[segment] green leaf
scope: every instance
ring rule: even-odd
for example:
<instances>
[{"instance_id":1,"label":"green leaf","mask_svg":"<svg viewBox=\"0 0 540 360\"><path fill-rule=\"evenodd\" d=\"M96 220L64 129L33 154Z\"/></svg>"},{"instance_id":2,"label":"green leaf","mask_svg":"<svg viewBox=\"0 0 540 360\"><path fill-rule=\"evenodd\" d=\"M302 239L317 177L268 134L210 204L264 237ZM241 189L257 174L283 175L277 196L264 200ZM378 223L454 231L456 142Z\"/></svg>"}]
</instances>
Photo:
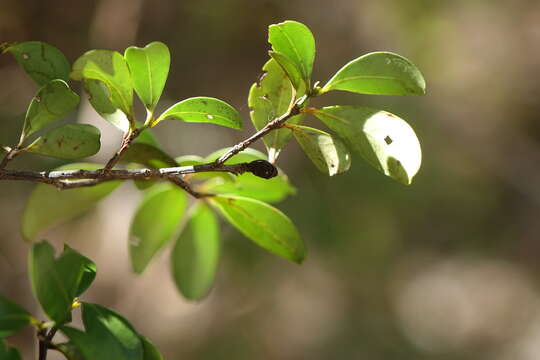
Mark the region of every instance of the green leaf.
<instances>
[{"instance_id":1,"label":"green leaf","mask_svg":"<svg viewBox=\"0 0 540 360\"><path fill-rule=\"evenodd\" d=\"M0 340L0 359L5 360L21 360L22 358L19 352L16 348L12 347L9 347L1 338Z\"/></svg>"},{"instance_id":2,"label":"green leaf","mask_svg":"<svg viewBox=\"0 0 540 360\"><path fill-rule=\"evenodd\" d=\"M293 61L283 54L274 51L270 51L269 54L281 67L287 75L293 86L296 90L296 95L301 96L305 93L306 89L306 85L303 78L302 79L302 74L299 69L294 63Z\"/></svg>"},{"instance_id":3,"label":"green leaf","mask_svg":"<svg viewBox=\"0 0 540 360\"><path fill-rule=\"evenodd\" d=\"M421 164L421 150L419 142L414 131L409 124L397 116L387 112L358 106L332 106L319 109L312 109L313 114L321 120L344 140L348 147L363 156L366 161L386 175L407 185L411 183Z\"/></svg>"},{"instance_id":4,"label":"green leaf","mask_svg":"<svg viewBox=\"0 0 540 360\"><path fill-rule=\"evenodd\" d=\"M299 125L290 125L288 128L292 131L296 139L306 154L318 169L322 172L331 176L345 172L350 168L350 155L347 149L341 140L321 130Z\"/></svg>"},{"instance_id":5,"label":"green leaf","mask_svg":"<svg viewBox=\"0 0 540 360\"><path fill-rule=\"evenodd\" d=\"M98 80L87 79L83 81L85 90L88 94L90 103L97 113L107 121L125 133L128 132L130 125L126 114L111 102L111 93L105 84Z\"/></svg>"},{"instance_id":6,"label":"green leaf","mask_svg":"<svg viewBox=\"0 0 540 360\"><path fill-rule=\"evenodd\" d=\"M80 278L77 282L77 286L75 286L76 289L73 296L78 297L87 290L94 280L96 276L97 270L96 264L91 260L84 256L79 253L65 244L64 246L64 250L62 255L62 259L73 259L72 261L80 264Z\"/></svg>"},{"instance_id":7,"label":"green leaf","mask_svg":"<svg viewBox=\"0 0 540 360\"><path fill-rule=\"evenodd\" d=\"M124 153L121 158L121 162L128 162L140 164L150 168L159 168L174 167L178 166L177 161L173 158L157 147L144 143L136 142L131 144L129 148Z\"/></svg>"},{"instance_id":8,"label":"green leaf","mask_svg":"<svg viewBox=\"0 0 540 360\"><path fill-rule=\"evenodd\" d=\"M340 69L328 82L322 89L320 94L332 90L342 90L364 94L387 95L424 95L426 86L425 81L422 75L415 65L405 58L399 55L388 52L373 52L365 55L353 60Z\"/></svg>"},{"instance_id":9,"label":"green leaf","mask_svg":"<svg viewBox=\"0 0 540 360\"><path fill-rule=\"evenodd\" d=\"M103 359L126 360L144 360L144 350L142 341L137 333L126 319L109 309L95 304L86 303L82 303L82 315L85 328L85 333L79 330L71 327L63 326L59 328L71 341L78 349L85 359Z\"/></svg>"},{"instance_id":10,"label":"green leaf","mask_svg":"<svg viewBox=\"0 0 540 360\"><path fill-rule=\"evenodd\" d=\"M295 194L296 190L289 182L287 176L280 170L279 175L270 179L266 179L247 173L234 177L218 177L214 176L208 181L202 185L204 190L212 193L229 194L252 198L266 202L278 202L283 200L290 195ZM235 164L249 162L256 160L267 160L266 155L254 149L248 148L233 156L224 163L229 164ZM231 148L226 148L218 150L207 156L203 162L213 162Z\"/></svg>"},{"instance_id":11,"label":"green leaf","mask_svg":"<svg viewBox=\"0 0 540 360\"><path fill-rule=\"evenodd\" d=\"M190 300L199 300L205 297L209 292L213 284L218 264L220 249L219 229L217 220L214 214L204 203L198 202L194 207L186 226L176 243L171 254L171 266L172 274L178 289L184 297Z\"/></svg>"},{"instance_id":12,"label":"green leaf","mask_svg":"<svg viewBox=\"0 0 540 360\"><path fill-rule=\"evenodd\" d=\"M232 106L221 100L208 97L194 97L182 101L172 106L159 116L152 125L153 126L163 120L170 119L174 119L187 122L193 122L210 123L236 129L242 129L242 119L240 115Z\"/></svg>"},{"instance_id":13,"label":"green leaf","mask_svg":"<svg viewBox=\"0 0 540 360\"><path fill-rule=\"evenodd\" d=\"M277 24L269 25L269 42L272 46L273 50L286 56L294 64L305 83L307 88L309 88L310 81L315 55L315 41L313 35L307 26L301 23L294 21L287 21Z\"/></svg>"},{"instance_id":14,"label":"green leaf","mask_svg":"<svg viewBox=\"0 0 540 360\"><path fill-rule=\"evenodd\" d=\"M23 139L53 122L63 117L76 107L79 102L79 96L70 89L67 83L62 80L57 79L49 82L42 86L32 100L28 108L25 118L22 135Z\"/></svg>"},{"instance_id":15,"label":"green leaf","mask_svg":"<svg viewBox=\"0 0 540 360\"><path fill-rule=\"evenodd\" d=\"M133 85L136 92L149 111L153 111L161 95L168 75L170 63L170 55L168 47L164 44L160 42L153 42L142 48L134 46L127 48L124 55L132 75Z\"/></svg>"},{"instance_id":16,"label":"green leaf","mask_svg":"<svg viewBox=\"0 0 540 360\"><path fill-rule=\"evenodd\" d=\"M287 216L277 209L267 204L257 200L233 196L218 195L209 199L211 203L215 206L229 222L243 234L260 246L275 254L298 263L302 262L305 256L305 250L304 245L295 226Z\"/></svg>"},{"instance_id":17,"label":"green leaf","mask_svg":"<svg viewBox=\"0 0 540 360\"><path fill-rule=\"evenodd\" d=\"M76 345L71 342L67 342L67 343L56 344L56 346L57 350L61 352L68 360L85 360L85 358L84 358L79 350Z\"/></svg>"},{"instance_id":18,"label":"green leaf","mask_svg":"<svg viewBox=\"0 0 540 360\"><path fill-rule=\"evenodd\" d=\"M142 273L151 260L156 254L172 237L179 226L187 204L185 192L182 189L167 183L150 188L145 195L135 214L130 228L129 245L129 251L133 270L137 273Z\"/></svg>"},{"instance_id":19,"label":"green leaf","mask_svg":"<svg viewBox=\"0 0 540 360\"><path fill-rule=\"evenodd\" d=\"M98 80L104 83L110 91L110 100L114 106L120 109L127 115L128 119L132 118L133 111L132 107L133 103L133 86L131 76L126 62L124 58L120 53L110 50L91 50L84 54L75 61L71 75L72 79L81 81L89 79Z\"/></svg>"},{"instance_id":20,"label":"green leaf","mask_svg":"<svg viewBox=\"0 0 540 360\"><path fill-rule=\"evenodd\" d=\"M144 353L143 359L146 360L163 360L163 358L160 352L159 351L151 341L147 338L143 336L140 336L140 340L142 341Z\"/></svg>"},{"instance_id":21,"label":"green leaf","mask_svg":"<svg viewBox=\"0 0 540 360\"><path fill-rule=\"evenodd\" d=\"M122 182L118 181L107 182L94 186L77 188L60 191L50 185L44 184L40 184L35 187L29 198L24 210L22 218L22 234L24 239L30 241L34 239L42 231L56 225L75 218L86 212L94 206L100 200L111 193ZM82 163L75 163L61 167L55 170L63 170L78 169L95 170L102 167L96 164Z\"/></svg>"},{"instance_id":22,"label":"green leaf","mask_svg":"<svg viewBox=\"0 0 540 360\"><path fill-rule=\"evenodd\" d=\"M15 59L23 68L28 75L39 85L44 85L50 81L56 79L61 79L66 81L69 79L70 65L66 58L60 50L55 47L45 43L37 41L30 41L12 45L5 48L3 52L9 52L14 55Z\"/></svg>"},{"instance_id":23,"label":"green leaf","mask_svg":"<svg viewBox=\"0 0 540 360\"><path fill-rule=\"evenodd\" d=\"M74 298L81 294L91 283L95 274L89 274L88 269L93 263L88 259L72 249L66 246L65 251L56 259L54 257L54 249L50 244L45 242L34 243L29 256L29 274L31 285L34 295L38 300L44 311L57 325L71 320L71 309Z\"/></svg>"},{"instance_id":24,"label":"green leaf","mask_svg":"<svg viewBox=\"0 0 540 360\"><path fill-rule=\"evenodd\" d=\"M27 311L17 304L13 302L2 296L0 296L0 339L10 336L16 333L23 328L29 324L31 320L31 315Z\"/></svg>"},{"instance_id":25,"label":"green leaf","mask_svg":"<svg viewBox=\"0 0 540 360\"><path fill-rule=\"evenodd\" d=\"M35 153L47 156L64 159L75 159L87 157L96 154L100 148L100 132L98 128L88 124L66 124L51 130L37 139L25 149L29 152Z\"/></svg>"},{"instance_id":26,"label":"green leaf","mask_svg":"<svg viewBox=\"0 0 540 360\"><path fill-rule=\"evenodd\" d=\"M250 115L252 121L256 129L260 130L269 122L287 112L293 103L295 94L293 87L282 68L278 64L275 60L271 59L264 65L263 70L265 73L259 82L252 85L249 93L248 104L251 110ZM270 162L275 162L280 152L290 140L292 135L289 130L283 129L273 131L269 134L263 137L263 139L269 155L268 157ZM289 119L287 123L297 124L301 121L303 115L298 115Z\"/></svg>"}]
</instances>

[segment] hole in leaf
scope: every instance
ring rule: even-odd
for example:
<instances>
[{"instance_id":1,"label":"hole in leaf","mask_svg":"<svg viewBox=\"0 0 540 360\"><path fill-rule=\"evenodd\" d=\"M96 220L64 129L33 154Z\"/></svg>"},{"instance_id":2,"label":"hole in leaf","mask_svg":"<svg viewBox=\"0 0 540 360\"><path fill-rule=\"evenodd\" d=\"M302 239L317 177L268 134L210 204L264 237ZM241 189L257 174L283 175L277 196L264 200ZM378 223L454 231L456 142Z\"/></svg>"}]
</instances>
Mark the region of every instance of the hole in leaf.
<instances>
[{"instance_id":1,"label":"hole in leaf","mask_svg":"<svg viewBox=\"0 0 540 360\"><path fill-rule=\"evenodd\" d=\"M385 141L387 145L389 145L394 141L389 137L391 136L387 136L384 138L384 142Z\"/></svg>"},{"instance_id":2,"label":"hole in leaf","mask_svg":"<svg viewBox=\"0 0 540 360\"><path fill-rule=\"evenodd\" d=\"M212 119L215 117L213 115L209 114L207 116L208 119Z\"/></svg>"}]
</instances>

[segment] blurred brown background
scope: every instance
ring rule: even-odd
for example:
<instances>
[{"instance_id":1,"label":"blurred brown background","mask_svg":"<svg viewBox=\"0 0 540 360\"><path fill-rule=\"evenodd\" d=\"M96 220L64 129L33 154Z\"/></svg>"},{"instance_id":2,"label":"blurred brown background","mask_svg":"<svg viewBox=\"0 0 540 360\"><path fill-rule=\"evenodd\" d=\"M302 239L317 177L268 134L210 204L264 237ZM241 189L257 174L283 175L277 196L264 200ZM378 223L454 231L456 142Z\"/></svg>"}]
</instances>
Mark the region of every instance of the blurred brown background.
<instances>
[{"instance_id":1,"label":"blurred brown background","mask_svg":"<svg viewBox=\"0 0 540 360\"><path fill-rule=\"evenodd\" d=\"M44 40L60 48L72 62L87 49L101 48L123 49L160 39L171 48L172 65L161 107L190 96L206 95L221 98L241 110L248 128L243 134L209 125L163 123L156 133L171 155L202 154L233 144L253 130L248 120L247 93L267 58L267 25L287 19L302 21L314 31L318 50L313 79L325 81L346 62L369 51L388 50L404 55L420 67L428 83L427 97L376 97L339 93L326 95L314 104L361 104L392 111L410 122L421 139L425 161L413 187L405 187L379 174L356 156L350 172L330 179L320 174L293 142L280 157L280 165L298 188L298 194L278 206L296 222L309 248L308 260L300 267L263 252L228 226L223 227L223 252L217 282L209 298L198 304L185 302L176 291L169 274L168 251L164 251L139 278L130 273L127 258L127 229L140 194L130 183L123 186L89 215L46 234L57 245L66 242L96 261L99 275L85 299L112 307L132 321L137 329L155 341L167 359L452 359L536 360L540 358L540 268L538 264L540 224L540 4L537 0L467 0L445 1L413 0L188 1L100 0L0 0L0 41ZM19 219L32 183L0 183L0 292L39 314L39 309L31 297L26 272L27 245L19 236ZM0 56L0 144L9 145L17 140L26 107L37 88L9 56ZM104 161L120 142L120 133L104 121L84 102L72 118L101 127L104 146L94 161ZM19 158L9 166L24 169L51 169L61 162L29 155ZM23 349L25 359L35 358L35 338L29 328L9 341ZM313 118L308 123L321 127Z\"/></svg>"}]
</instances>

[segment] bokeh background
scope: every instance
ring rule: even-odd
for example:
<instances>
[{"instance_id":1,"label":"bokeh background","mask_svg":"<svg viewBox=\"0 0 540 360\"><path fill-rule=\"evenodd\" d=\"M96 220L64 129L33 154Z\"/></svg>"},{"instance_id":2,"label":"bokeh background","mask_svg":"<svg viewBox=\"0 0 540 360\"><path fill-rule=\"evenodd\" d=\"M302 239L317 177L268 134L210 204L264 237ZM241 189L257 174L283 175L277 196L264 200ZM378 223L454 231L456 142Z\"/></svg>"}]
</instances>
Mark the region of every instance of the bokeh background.
<instances>
[{"instance_id":1,"label":"bokeh background","mask_svg":"<svg viewBox=\"0 0 540 360\"><path fill-rule=\"evenodd\" d=\"M540 143L540 3L536 0L466 0L444 1L416 0L298 0L159 1L139 0L0 0L0 41L44 40L60 48L72 62L87 49L100 48L123 49L160 39L171 48L172 65L161 108L186 97L203 95L221 98L237 107L246 118L246 130L242 133L207 125L166 122L157 127L157 136L172 155L195 154L202 155L237 142L253 130L248 120L247 93L267 58L267 25L291 18L311 27L318 45L313 79L325 81L346 62L369 51L382 50L394 51L411 59L424 73L429 88L426 97L375 97L343 93L329 94L316 100L316 105L361 104L388 110L408 120L420 137L424 156L422 169L410 188L382 176L355 156L350 172L329 179L318 172L295 143L290 143L278 161L299 192L278 206L296 222L310 250L305 264L298 266L266 253L223 224L223 253L215 286L208 298L199 303L187 303L176 291L169 274L168 249L161 253L141 277L130 273L127 255L127 230L140 194L130 183L123 186L88 215L48 232L46 237L59 246L65 241L98 263L98 278L84 299L112 307L132 321L135 327L155 342L167 359L448 359L536 360L540 358ZM29 247L19 235L20 215L33 184L1 182L0 191L0 292L39 314L27 281L26 258ZM9 55L0 56L0 144L12 145L17 139L26 107L37 88ZM102 151L92 160L105 161L119 144L121 134L103 120L84 102L70 119L97 125L104 135ZM62 163L28 154L9 165L21 169L50 169ZM8 340L23 350L25 360L35 358L35 337L29 328ZM320 126L313 118L308 123Z\"/></svg>"}]
</instances>

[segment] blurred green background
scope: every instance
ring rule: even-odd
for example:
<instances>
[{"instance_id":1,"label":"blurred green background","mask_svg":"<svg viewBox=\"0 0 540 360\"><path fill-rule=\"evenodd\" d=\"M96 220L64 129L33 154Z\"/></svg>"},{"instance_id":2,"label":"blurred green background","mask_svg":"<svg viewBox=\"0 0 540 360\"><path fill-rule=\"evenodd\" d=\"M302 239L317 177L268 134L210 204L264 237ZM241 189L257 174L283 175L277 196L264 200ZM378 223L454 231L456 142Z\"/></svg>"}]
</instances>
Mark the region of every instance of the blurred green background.
<instances>
[{"instance_id":1,"label":"blurred green background","mask_svg":"<svg viewBox=\"0 0 540 360\"><path fill-rule=\"evenodd\" d=\"M171 48L172 64L161 107L190 96L213 96L231 103L246 117L246 129L243 133L207 125L166 122L155 129L163 145L172 155L205 154L233 144L252 132L246 103L249 87L259 76L267 55L267 25L289 19L301 21L313 30L318 48L313 78L324 82L343 64L369 51L388 50L406 56L422 70L429 88L426 97L374 97L335 92L316 100L315 105L360 104L392 111L411 123L421 140L424 156L422 168L410 188L382 176L355 156L351 171L331 179L320 174L293 141L278 160L299 192L278 206L295 221L309 248L308 259L299 267L257 248L228 226L223 227L224 251L216 284L210 296L200 303L187 303L177 292L169 275L168 250L164 251L139 278L128 270L127 235L130 218L141 195L130 183L123 186L88 215L51 231L46 236L57 245L66 242L97 262L98 277L85 299L112 307L132 321L135 327L154 341L168 359L448 359L535 360L540 358L540 221L540 80L540 3L536 0L467 0L445 1L413 0L186 1L102 0L0 0L0 41L44 40L61 49L72 62L87 49L108 48L123 51L126 47L161 40ZM2 182L0 189L0 293L39 313L30 293L26 271L27 245L19 234L20 215L33 184ZM37 88L10 56L0 56L0 144L13 144L17 139L26 107ZM105 161L119 144L121 133L102 120L84 100L72 119L101 127L104 145L94 161ZM16 159L10 167L25 169L51 169L61 162L30 155ZM36 338L29 329L8 340L23 350L25 360L35 358ZM307 123L322 128L314 118Z\"/></svg>"}]
</instances>

